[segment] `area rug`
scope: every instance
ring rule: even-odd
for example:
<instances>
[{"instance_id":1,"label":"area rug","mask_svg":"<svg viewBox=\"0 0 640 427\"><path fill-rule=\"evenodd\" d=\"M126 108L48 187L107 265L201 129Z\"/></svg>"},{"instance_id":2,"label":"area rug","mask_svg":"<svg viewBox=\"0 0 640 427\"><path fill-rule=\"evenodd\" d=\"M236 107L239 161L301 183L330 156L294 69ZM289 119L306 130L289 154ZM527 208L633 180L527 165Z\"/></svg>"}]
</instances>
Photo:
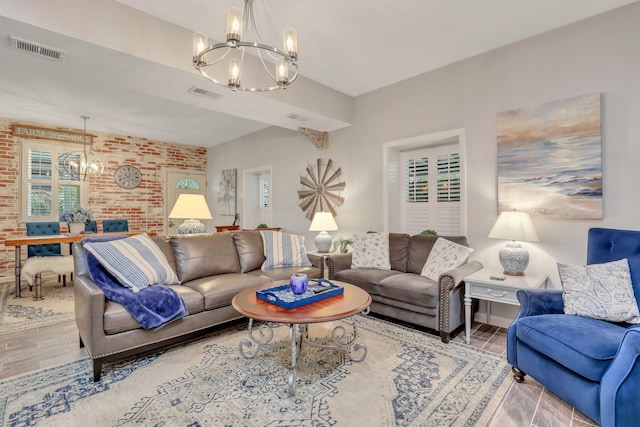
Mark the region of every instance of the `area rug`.
<instances>
[{"instance_id":1,"label":"area rug","mask_svg":"<svg viewBox=\"0 0 640 427\"><path fill-rule=\"evenodd\" d=\"M252 360L245 359L239 353L239 342L247 336L246 327L242 325L214 333L200 340L115 364L106 364L100 382L92 382L90 361L86 359L17 377L0 382L0 424L8 426L125 426L130 425L163 426L483 426L487 424L511 383L507 364L503 357L454 342L443 344L437 337L371 317L358 316L360 341L368 346L367 358L361 362L353 362L340 351L303 346L299 363L296 396L289 396L286 377L291 350L288 346L265 348ZM330 332L328 323L309 327L312 338ZM288 327L276 328L276 335L286 339Z\"/></svg>"},{"instance_id":2,"label":"area rug","mask_svg":"<svg viewBox=\"0 0 640 427\"><path fill-rule=\"evenodd\" d=\"M33 301L35 290L30 293L26 285L21 292L22 298L15 299L15 283L11 282L0 283L0 334L36 328L74 319L73 285L67 282L67 287L63 287L53 278L42 285L43 300Z\"/></svg>"}]
</instances>

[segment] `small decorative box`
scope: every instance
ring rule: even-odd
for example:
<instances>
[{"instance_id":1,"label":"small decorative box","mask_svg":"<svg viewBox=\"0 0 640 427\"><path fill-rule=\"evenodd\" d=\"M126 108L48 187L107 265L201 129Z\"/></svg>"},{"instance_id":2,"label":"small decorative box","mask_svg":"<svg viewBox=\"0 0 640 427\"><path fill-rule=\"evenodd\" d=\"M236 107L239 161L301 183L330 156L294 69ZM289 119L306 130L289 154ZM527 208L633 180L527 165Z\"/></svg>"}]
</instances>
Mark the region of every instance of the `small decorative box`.
<instances>
[{"instance_id":1,"label":"small decorative box","mask_svg":"<svg viewBox=\"0 0 640 427\"><path fill-rule=\"evenodd\" d=\"M287 309L291 309L315 302L344 293L344 288L324 279L317 280L315 279L310 279L308 288L302 295L295 295L292 291L289 283L271 288L268 288L256 291L256 297L260 299Z\"/></svg>"}]
</instances>

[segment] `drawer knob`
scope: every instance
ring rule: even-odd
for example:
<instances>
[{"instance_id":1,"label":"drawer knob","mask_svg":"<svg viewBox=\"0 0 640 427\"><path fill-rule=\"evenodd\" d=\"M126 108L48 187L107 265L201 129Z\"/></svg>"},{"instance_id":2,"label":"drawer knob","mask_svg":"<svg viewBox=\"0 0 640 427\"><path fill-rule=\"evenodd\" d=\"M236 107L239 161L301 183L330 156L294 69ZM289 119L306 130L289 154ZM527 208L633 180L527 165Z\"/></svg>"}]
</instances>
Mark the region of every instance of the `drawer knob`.
<instances>
[{"instance_id":1,"label":"drawer knob","mask_svg":"<svg viewBox=\"0 0 640 427\"><path fill-rule=\"evenodd\" d=\"M504 297L506 295L506 291L502 291L500 294L496 293L494 293L492 289L487 289L487 291L490 295L495 297L500 298Z\"/></svg>"}]
</instances>

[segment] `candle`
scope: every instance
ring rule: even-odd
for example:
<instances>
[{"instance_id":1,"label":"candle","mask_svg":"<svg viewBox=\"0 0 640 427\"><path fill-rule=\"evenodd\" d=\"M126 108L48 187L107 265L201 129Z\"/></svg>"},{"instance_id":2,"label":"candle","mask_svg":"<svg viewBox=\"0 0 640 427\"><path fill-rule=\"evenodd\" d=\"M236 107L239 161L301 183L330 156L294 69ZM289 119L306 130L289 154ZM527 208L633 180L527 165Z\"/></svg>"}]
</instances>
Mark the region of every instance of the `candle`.
<instances>
[{"instance_id":1,"label":"candle","mask_svg":"<svg viewBox=\"0 0 640 427\"><path fill-rule=\"evenodd\" d=\"M291 288L292 292L296 295L300 295L305 293L307 289L308 281L308 277L306 274L298 273L292 275L290 281Z\"/></svg>"}]
</instances>

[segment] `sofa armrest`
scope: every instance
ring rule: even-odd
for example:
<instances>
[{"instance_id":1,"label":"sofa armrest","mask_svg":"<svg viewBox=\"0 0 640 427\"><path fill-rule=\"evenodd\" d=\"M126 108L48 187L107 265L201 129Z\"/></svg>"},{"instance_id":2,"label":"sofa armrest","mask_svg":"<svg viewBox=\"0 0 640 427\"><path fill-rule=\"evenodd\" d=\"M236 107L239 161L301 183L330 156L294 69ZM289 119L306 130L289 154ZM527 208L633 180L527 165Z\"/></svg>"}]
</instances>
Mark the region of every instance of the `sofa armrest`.
<instances>
[{"instance_id":1,"label":"sofa armrest","mask_svg":"<svg viewBox=\"0 0 640 427\"><path fill-rule=\"evenodd\" d=\"M352 258L352 253L342 253L338 254L332 254L324 258L328 271L328 279L331 280L335 279L335 273L339 272L339 271L351 268Z\"/></svg>"},{"instance_id":2,"label":"sofa armrest","mask_svg":"<svg viewBox=\"0 0 640 427\"><path fill-rule=\"evenodd\" d=\"M79 333L82 345L86 346L90 356L98 355L104 353L104 315L106 300L105 296L102 290L86 275L74 276L74 307L76 323Z\"/></svg>"},{"instance_id":3,"label":"sofa armrest","mask_svg":"<svg viewBox=\"0 0 640 427\"><path fill-rule=\"evenodd\" d=\"M520 310L515 320L521 317L525 317L544 314L564 314L564 306L561 290L531 289L522 289L517 291L517 297L520 303Z\"/></svg>"},{"instance_id":4,"label":"sofa armrest","mask_svg":"<svg viewBox=\"0 0 640 427\"><path fill-rule=\"evenodd\" d=\"M439 285L438 324L438 328L443 342L448 342L450 334L458 325L459 321L452 320L453 317L459 318L458 314L462 309L462 307L454 307L450 306L455 302L451 299L453 293L463 286L465 277L483 268L483 265L477 261L471 261L456 268L443 273L439 276L438 285Z\"/></svg>"},{"instance_id":5,"label":"sofa armrest","mask_svg":"<svg viewBox=\"0 0 640 427\"><path fill-rule=\"evenodd\" d=\"M600 387L600 424L604 426L631 426L636 425L640 416L640 407L637 403L637 397L640 392L640 328L630 328L625 334L616 355L608 369L603 376Z\"/></svg>"},{"instance_id":6,"label":"sofa armrest","mask_svg":"<svg viewBox=\"0 0 640 427\"><path fill-rule=\"evenodd\" d=\"M307 254L308 258L312 265L313 266L319 268L323 275L324 271L324 257L319 255L308 253Z\"/></svg>"}]
</instances>

